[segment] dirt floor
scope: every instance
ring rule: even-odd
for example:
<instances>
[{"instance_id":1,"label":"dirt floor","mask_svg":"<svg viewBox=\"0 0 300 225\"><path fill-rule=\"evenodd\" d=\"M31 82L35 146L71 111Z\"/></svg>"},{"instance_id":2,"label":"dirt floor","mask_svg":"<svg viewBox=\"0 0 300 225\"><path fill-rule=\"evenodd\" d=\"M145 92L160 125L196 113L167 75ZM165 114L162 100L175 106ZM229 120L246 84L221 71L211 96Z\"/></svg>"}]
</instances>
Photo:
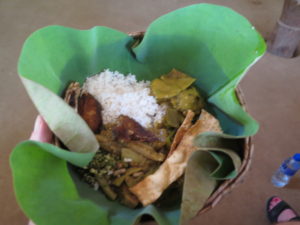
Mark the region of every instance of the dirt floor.
<instances>
[{"instance_id":1,"label":"dirt floor","mask_svg":"<svg viewBox=\"0 0 300 225\"><path fill-rule=\"evenodd\" d=\"M57 24L82 29L87 29L97 25L105 25L125 32L138 31L143 31L152 20L165 13L184 6L201 2L188 0L165 0L161 1L131 0L124 1L106 0L69 1L65 0L50 1L42 0L0 0L0 26L1 30L0 41L0 124L1 130L0 141L1 145L0 162L0 224L18 225L26 224L28 219L23 215L16 202L13 191L8 159L10 152L17 143L28 138L32 128L34 119L37 114L23 87L17 74L17 62L21 47L28 35L37 29L48 25ZM265 214L265 201L269 196L278 195L289 201L292 206L300 212L300 197L299 193L300 183L299 175L295 177L290 185L282 189L273 188L270 182L271 175L283 160L299 150L300 124L300 87L300 74L299 70L300 58L286 59L267 54L251 68L247 75L241 83L241 87L244 93L249 111L261 124L261 129L254 139L255 153L251 169L246 176L245 181L224 198L214 209L194 219L191 224L215 225L219 224L246 225L268 224ZM247 17L265 38L269 36L280 14L283 1L265 0L209 0L205 2L225 5L230 7Z\"/></svg>"}]
</instances>

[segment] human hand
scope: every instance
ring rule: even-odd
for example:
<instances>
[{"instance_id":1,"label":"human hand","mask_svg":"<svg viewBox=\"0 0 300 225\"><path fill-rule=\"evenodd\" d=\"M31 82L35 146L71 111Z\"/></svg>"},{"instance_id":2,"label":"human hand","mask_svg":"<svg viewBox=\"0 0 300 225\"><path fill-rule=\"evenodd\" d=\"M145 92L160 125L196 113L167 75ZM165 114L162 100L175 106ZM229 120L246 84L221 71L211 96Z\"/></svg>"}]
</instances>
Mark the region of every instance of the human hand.
<instances>
[{"instance_id":1,"label":"human hand","mask_svg":"<svg viewBox=\"0 0 300 225\"><path fill-rule=\"evenodd\" d=\"M51 143L52 141L53 136L51 131L46 123L43 118L39 115L38 115L35 121L34 128L29 139L31 140L38 141L42 142ZM30 220L28 225L36 225L31 221Z\"/></svg>"},{"instance_id":2,"label":"human hand","mask_svg":"<svg viewBox=\"0 0 300 225\"><path fill-rule=\"evenodd\" d=\"M52 141L52 133L48 126L44 120L40 115L38 115L35 121L34 128L30 137L30 140L33 140L42 142L51 143Z\"/></svg>"}]
</instances>

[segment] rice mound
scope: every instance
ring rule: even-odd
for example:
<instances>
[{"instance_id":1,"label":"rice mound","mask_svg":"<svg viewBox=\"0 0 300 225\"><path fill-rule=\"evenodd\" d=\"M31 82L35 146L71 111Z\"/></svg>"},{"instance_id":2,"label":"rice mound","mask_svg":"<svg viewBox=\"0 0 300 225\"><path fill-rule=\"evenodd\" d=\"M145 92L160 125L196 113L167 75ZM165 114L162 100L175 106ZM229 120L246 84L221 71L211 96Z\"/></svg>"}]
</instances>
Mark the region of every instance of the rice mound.
<instances>
[{"instance_id":1,"label":"rice mound","mask_svg":"<svg viewBox=\"0 0 300 225\"><path fill-rule=\"evenodd\" d=\"M104 124L114 123L120 115L125 115L137 121L138 123L147 128L152 127L156 122L161 122L166 110L164 106L159 105L154 97L150 95L150 81L137 81L135 75L129 74L126 76L116 71L113 72L107 69L100 73L88 78L83 85L83 89L91 94L99 101L103 108L102 115Z\"/></svg>"}]
</instances>

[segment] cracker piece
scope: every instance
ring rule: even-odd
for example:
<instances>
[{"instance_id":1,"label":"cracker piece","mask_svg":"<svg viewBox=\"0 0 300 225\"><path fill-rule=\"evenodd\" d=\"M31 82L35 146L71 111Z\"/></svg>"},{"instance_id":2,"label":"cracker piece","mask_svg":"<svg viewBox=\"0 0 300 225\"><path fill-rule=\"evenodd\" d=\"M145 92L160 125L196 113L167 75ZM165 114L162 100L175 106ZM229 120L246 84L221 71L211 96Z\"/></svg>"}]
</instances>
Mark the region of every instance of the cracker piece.
<instances>
[{"instance_id":1,"label":"cracker piece","mask_svg":"<svg viewBox=\"0 0 300 225\"><path fill-rule=\"evenodd\" d=\"M187 165L188 160L192 153L197 150L197 147L193 145L193 141L196 136L204 132L211 131L217 132L221 132L220 124L217 119L210 114L203 109L197 122L188 129L178 146L171 155L171 156L164 161L156 172L146 177L140 182L130 188L130 191L136 195L140 201L144 206L148 205L152 203L158 199L166 188L175 181L183 174L185 169Z\"/></svg>"},{"instance_id":2,"label":"cracker piece","mask_svg":"<svg viewBox=\"0 0 300 225\"><path fill-rule=\"evenodd\" d=\"M188 110L187 114L183 122L179 128L178 129L176 133L170 148L170 150L167 157L169 157L174 151L182 139L185 134L192 125L192 121L195 115L194 111Z\"/></svg>"}]
</instances>

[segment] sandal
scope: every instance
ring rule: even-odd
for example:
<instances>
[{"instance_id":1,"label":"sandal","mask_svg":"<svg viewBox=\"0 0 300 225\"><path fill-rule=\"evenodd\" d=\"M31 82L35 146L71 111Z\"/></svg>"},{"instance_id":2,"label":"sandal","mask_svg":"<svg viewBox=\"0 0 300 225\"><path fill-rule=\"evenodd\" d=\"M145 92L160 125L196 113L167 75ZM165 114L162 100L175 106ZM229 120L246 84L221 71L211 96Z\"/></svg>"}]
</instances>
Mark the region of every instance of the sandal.
<instances>
[{"instance_id":1,"label":"sandal","mask_svg":"<svg viewBox=\"0 0 300 225\"><path fill-rule=\"evenodd\" d=\"M267 216L270 222L273 223L278 223L278 218L284 210L289 209L293 211L296 216L290 219L289 221L300 221L300 217L295 211L295 210L290 207L286 202L282 200L275 206L270 210L269 211L271 201L278 196L274 196L268 199L270 200L267 201L266 208ZM288 222L287 220L286 222Z\"/></svg>"}]
</instances>

